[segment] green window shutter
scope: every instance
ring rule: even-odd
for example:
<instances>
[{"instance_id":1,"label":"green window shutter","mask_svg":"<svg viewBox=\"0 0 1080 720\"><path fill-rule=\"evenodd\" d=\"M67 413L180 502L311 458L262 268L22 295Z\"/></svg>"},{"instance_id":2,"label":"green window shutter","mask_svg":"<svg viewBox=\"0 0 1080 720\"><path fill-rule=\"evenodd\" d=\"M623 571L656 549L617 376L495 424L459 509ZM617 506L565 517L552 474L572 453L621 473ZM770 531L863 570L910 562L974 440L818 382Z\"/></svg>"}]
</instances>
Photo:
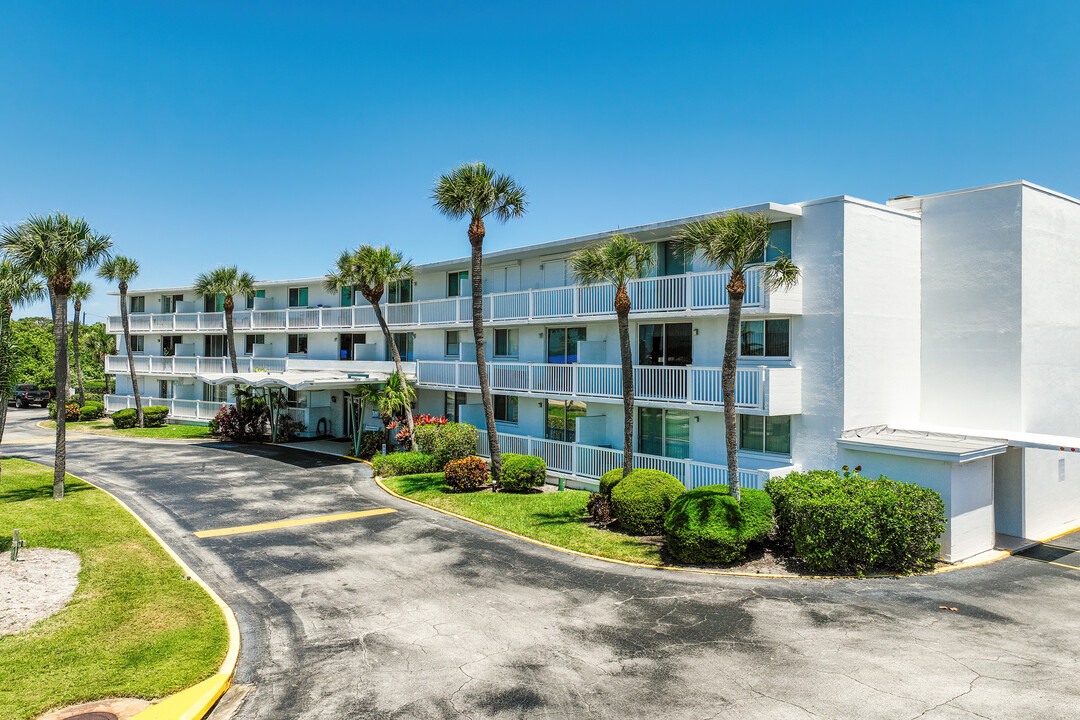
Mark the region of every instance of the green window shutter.
<instances>
[{"instance_id":1,"label":"green window shutter","mask_svg":"<svg viewBox=\"0 0 1080 720\"><path fill-rule=\"evenodd\" d=\"M215 308L217 312L224 312L224 294L218 294L215 298Z\"/></svg>"},{"instance_id":2,"label":"green window shutter","mask_svg":"<svg viewBox=\"0 0 1080 720\"><path fill-rule=\"evenodd\" d=\"M298 295L299 297L298 305L301 307L307 307L309 303L308 302L308 287L303 287L299 289Z\"/></svg>"},{"instance_id":3,"label":"green window shutter","mask_svg":"<svg viewBox=\"0 0 1080 720\"><path fill-rule=\"evenodd\" d=\"M353 297L352 290L351 288L341 288L341 306L346 307L351 306Z\"/></svg>"}]
</instances>

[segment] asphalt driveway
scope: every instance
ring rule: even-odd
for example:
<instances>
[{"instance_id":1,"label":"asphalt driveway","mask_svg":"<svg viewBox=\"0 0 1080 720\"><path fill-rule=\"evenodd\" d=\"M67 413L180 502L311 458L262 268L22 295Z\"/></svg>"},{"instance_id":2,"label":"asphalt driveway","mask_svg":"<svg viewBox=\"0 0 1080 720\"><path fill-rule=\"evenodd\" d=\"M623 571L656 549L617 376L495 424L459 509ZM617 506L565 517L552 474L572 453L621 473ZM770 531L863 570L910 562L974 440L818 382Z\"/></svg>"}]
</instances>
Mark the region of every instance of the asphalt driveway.
<instances>
[{"instance_id":1,"label":"asphalt driveway","mask_svg":"<svg viewBox=\"0 0 1080 720\"><path fill-rule=\"evenodd\" d=\"M394 499L375 486L365 465L270 446L99 438L77 438L69 444L69 471L97 482L124 499L223 596L238 614L243 637L238 680L256 685L237 717L250 718L641 717L668 718L1074 718L1080 705L1080 612L1080 570L1021 557L939 575L897 580L784 580L708 576L629 568L549 551ZM50 464L52 452L47 433L33 426L41 412L11 410L3 452ZM381 508L398 511L341 521L207 538L194 537L198 531ZM1080 548L1080 537L1066 537L1054 544Z\"/></svg>"}]
</instances>

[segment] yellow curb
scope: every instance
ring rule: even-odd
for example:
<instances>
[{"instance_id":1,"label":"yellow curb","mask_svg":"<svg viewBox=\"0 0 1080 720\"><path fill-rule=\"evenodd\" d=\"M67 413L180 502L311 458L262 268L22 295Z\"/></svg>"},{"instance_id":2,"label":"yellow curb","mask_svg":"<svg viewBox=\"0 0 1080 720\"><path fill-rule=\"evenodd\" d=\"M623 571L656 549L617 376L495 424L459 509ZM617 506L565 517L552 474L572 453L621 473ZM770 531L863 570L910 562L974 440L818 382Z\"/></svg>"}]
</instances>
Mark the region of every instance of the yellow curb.
<instances>
[{"instance_id":1,"label":"yellow curb","mask_svg":"<svg viewBox=\"0 0 1080 720\"><path fill-rule=\"evenodd\" d=\"M1056 539L1080 530L1080 523L1072 528L1049 537L1043 540L1037 541L1041 544L1045 544L1050 542Z\"/></svg>"},{"instance_id":2,"label":"yellow curb","mask_svg":"<svg viewBox=\"0 0 1080 720\"><path fill-rule=\"evenodd\" d=\"M410 498L401 495L387 487L377 476L373 481L384 491L397 498L496 532L543 547L567 554L625 566L653 570L661 570L711 575L796 580L855 579L884 578L905 578L943 573L963 568L980 566L1010 556L1008 551L974 563L962 563L921 573L914 573L906 575L894 574L842 575L787 575L764 573L749 573L720 570L709 570L694 568L663 565L654 565L608 558L565 548L531 538Z\"/></svg>"},{"instance_id":3,"label":"yellow curb","mask_svg":"<svg viewBox=\"0 0 1080 720\"><path fill-rule=\"evenodd\" d=\"M226 621L229 633L229 648L217 674L187 689L171 695L134 716L133 720L199 720L204 717L216 701L230 686L237 662L240 645L240 633L234 612L206 582L137 514L125 503L109 491L82 477L66 473L108 495L137 520L179 566L189 578L199 584L219 607Z\"/></svg>"}]
</instances>

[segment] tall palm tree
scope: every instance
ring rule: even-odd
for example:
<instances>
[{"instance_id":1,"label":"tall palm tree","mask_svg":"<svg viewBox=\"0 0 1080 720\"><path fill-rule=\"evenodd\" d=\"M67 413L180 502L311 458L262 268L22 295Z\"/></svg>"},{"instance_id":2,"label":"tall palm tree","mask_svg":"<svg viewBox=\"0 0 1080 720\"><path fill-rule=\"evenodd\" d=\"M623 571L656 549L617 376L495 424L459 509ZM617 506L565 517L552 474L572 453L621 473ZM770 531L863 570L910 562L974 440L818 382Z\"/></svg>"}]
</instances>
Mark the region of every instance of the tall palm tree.
<instances>
[{"instance_id":1,"label":"tall palm tree","mask_svg":"<svg viewBox=\"0 0 1080 720\"><path fill-rule=\"evenodd\" d=\"M472 321L479 384L483 402L490 449L490 469L493 482L497 487L501 479L501 459L485 357L483 322L482 252L485 235L485 218L493 218L502 223L524 215L527 207L526 192L511 176L497 173L482 162L461 165L438 178L432 193L435 208L451 219L469 218L468 235L471 247Z\"/></svg>"},{"instance_id":2,"label":"tall palm tree","mask_svg":"<svg viewBox=\"0 0 1080 720\"><path fill-rule=\"evenodd\" d=\"M221 266L211 271L200 274L196 277L193 290L197 295L204 298L220 295L224 296L223 305L225 319L228 351L230 356L232 372L237 373L238 367L233 324L234 296L238 295L246 297L255 295L255 278L251 273L239 271L236 266Z\"/></svg>"},{"instance_id":3,"label":"tall palm tree","mask_svg":"<svg viewBox=\"0 0 1080 720\"><path fill-rule=\"evenodd\" d=\"M53 499L63 499L66 464L66 420L64 410L69 382L68 359L67 297L76 278L84 271L94 267L109 257L109 250L112 244L109 236L96 232L85 219L71 217L63 213L55 213L48 216L32 216L15 227L5 228L0 237L0 246L18 269L36 274L46 280L52 307L55 349L55 375L57 386L57 403L56 442L53 487Z\"/></svg>"},{"instance_id":4,"label":"tall palm tree","mask_svg":"<svg viewBox=\"0 0 1080 720\"><path fill-rule=\"evenodd\" d=\"M84 342L86 351L101 364L104 372L105 357L116 353L116 343L115 336L108 333L103 323L98 323L85 327ZM108 393L108 376L104 375L106 381L105 392Z\"/></svg>"},{"instance_id":5,"label":"tall palm tree","mask_svg":"<svg viewBox=\"0 0 1080 720\"><path fill-rule=\"evenodd\" d=\"M366 244L353 251L343 251L339 256L332 271L328 274L324 284L327 290L336 293L356 286L372 306L396 367L397 376L406 381L399 350L389 329L380 305L385 289L391 284L403 281L411 281L414 276L414 269L411 260L405 261L401 252L394 251L388 246L377 248ZM404 406L411 450L418 450L413 436L414 426L411 404Z\"/></svg>"},{"instance_id":6,"label":"tall palm tree","mask_svg":"<svg viewBox=\"0 0 1080 720\"><path fill-rule=\"evenodd\" d=\"M80 318L82 307L82 302L88 299L93 292L92 286L87 282L79 280L72 284L69 295L74 305L74 314L72 326L72 342L76 367L76 376L78 387L78 402L81 407L85 401L84 383L81 362L81 351L79 335L80 325Z\"/></svg>"},{"instance_id":7,"label":"tall palm tree","mask_svg":"<svg viewBox=\"0 0 1080 720\"><path fill-rule=\"evenodd\" d=\"M570 259L571 268L576 281L585 285L609 283L615 287L614 308L616 313L620 343L622 387L624 415L623 477L632 472L633 460L634 394L632 361L629 328L629 315L631 308L631 301L627 288L630 281L647 273L653 262L653 253L647 245L621 234L617 234L601 245L592 245L573 254Z\"/></svg>"},{"instance_id":8,"label":"tall palm tree","mask_svg":"<svg viewBox=\"0 0 1080 720\"><path fill-rule=\"evenodd\" d=\"M136 408L138 428L144 427L144 419L133 354L130 341L130 326L127 297L128 283L138 275L140 267L136 260L123 256L115 256L102 264L98 271L98 276L108 281L117 283L120 295L120 306L125 349L128 361L129 371Z\"/></svg>"},{"instance_id":9,"label":"tall palm tree","mask_svg":"<svg viewBox=\"0 0 1080 720\"><path fill-rule=\"evenodd\" d=\"M12 384L12 372L13 368L11 318L13 307L27 304L45 298L46 288L42 281L31 273L17 268L9 259L1 259L0 264L0 392L4 393L0 400L0 441L6 424L7 402Z\"/></svg>"},{"instance_id":10,"label":"tall palm tree","mask_svg":"<svg viewBox=\"0 0 1080 720\"><path fill-rule=\"evenodd\" d=\"M771 222L765 214L733 212L722 216L688 224L677 238L677 247L687 262L696 255L719 269L728 268L731 274L727 287L729 305L725 345L721 375L730 495L736 499L740 499L738 471L738 451L735 394L736 362L740 333L742 305L746 289L745 273L749 266L762 262L770 245ZM782 255L773 262L763 266L763 274L766 287L771 290L792 287L798 282L800 271L789 257Z\"/></svg>"}]
</instances>

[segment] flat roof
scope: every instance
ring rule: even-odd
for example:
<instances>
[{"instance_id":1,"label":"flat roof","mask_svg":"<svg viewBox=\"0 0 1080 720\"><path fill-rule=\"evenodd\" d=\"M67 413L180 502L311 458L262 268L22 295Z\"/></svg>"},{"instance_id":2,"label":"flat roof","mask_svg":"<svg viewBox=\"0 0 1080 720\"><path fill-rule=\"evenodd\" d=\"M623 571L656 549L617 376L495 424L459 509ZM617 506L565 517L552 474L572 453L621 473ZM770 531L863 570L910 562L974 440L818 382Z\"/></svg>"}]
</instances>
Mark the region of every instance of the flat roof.
<instances>
[{"instance_id":1,"label":"flat roof","mask_svg":"<svg viewBox=\"0 0 1080 720\"><path fill-rule=\"evenodd\" d=\"M883 425L848 430L836 441L839 446L871 452L961 463L1004 453L1009 444L1003 439L946 433L927 430L896 429Z\"/></svg>"}]
</instances>

